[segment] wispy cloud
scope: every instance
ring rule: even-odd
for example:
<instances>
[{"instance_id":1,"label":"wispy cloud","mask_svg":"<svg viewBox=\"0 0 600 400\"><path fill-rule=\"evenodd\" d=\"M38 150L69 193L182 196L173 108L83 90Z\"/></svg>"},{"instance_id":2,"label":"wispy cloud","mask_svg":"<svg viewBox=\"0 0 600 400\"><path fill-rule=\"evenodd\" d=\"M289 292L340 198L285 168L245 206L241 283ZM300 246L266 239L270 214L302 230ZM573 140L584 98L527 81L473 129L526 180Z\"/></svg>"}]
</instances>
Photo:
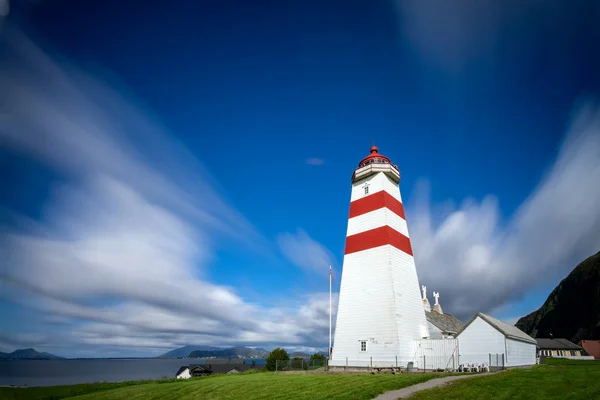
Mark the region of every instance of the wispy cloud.
<instances>
[{"instance_id":1,"label":"wispy cloud","mask_svg":"<svg viewBox=\"0 0 600 400\"><path fill-rule=\"evenodd\" d=\"M231 288L213 284L203 279L205 269L222 237L247 245L250 251L268 253L271 245L244 217L218 195L214 180L198 161L169 136L169 132L122 90L114 90L67 64L59 64L17 31L7 30L0 39L0 50L12 62L2 64L0 71L0 144L45 163L64 178L63 183L54 188L40 219L35 225L19 226L3 232L0 238L0 290L9 300L42 312L55 329L64 329L63 341L71 341L72 347L89 346L106 349L128 349L132 346L153 352L188 343L253 345L269 343L280 345L317 346L326 344L322 295L315 294L291 309L269 308L246 302ZM35 345L61 345L56 335L47 334L46 339L35 337Z\"/></svg>"},{"instance_id":2,"label":"wispy cloud","mask_svg":"<svg viewBox=\"0 0 600 400\"><path fill-rule=\"evenodd\" d=\"M0 0L0 27L2 22L3 21L1 21L3 17L5 17L9 14L10 10L10 5L9 0Z\"/></svg>"},{"instance_id":3,"label":"wispy cloud","mask_svg":"<svg viewBox=\"0 0 600 400\"><path fill-rule=\"evenodd\" d=\"M548 8L545 3L534 0L508 0L500 2L474 1L465 1L441 2L433 0L407 1L395 0L398 18L398 24L407 43L426 60L440 70L452 76L459 74L465 66L474 61L481 63L487 61L491 69L498 63L493 51L506 32L506 27L512 26L541 11L554 17L559 16L561 11L559 7Z\"/></svg>"},{"instance_id":4,"label":"wispy cloud","mask_svg":"<svg viewBox=\"0 0 600 400\"><path fill-rule=\"evenodd\" d=\"M497 199L491 195L480 201L468 198L459 208L446 212L439 223L434 223L427 193L427 185L421 186L421 195L411 206L407 214L420 281L432 289L441 292L444 310L466 319L476 311L488 312L510 301L522 299L528 290L564 277L578 262L600 250L600 156L600 109L597 104L591 102L577 107L572 123L553 167L505 225L500 219Z\"/></svg>"},{"instance_id":5,"label":"wispy cloud","mask_svg":"<svg viewBox=\"0 0 600 400\"><path fill-rule=\"evenodd\" d=\"M310 271L325 274L329 272L328 267L334 263L334 256L324 246L313 239L303 230L299 229L295 234L291 233L285 233L278 236L277 241L282 252L291 262L300 267Z\"/></svg>"},{"instance_id":6,"label":"wispy cloud","mask_svg":"<svg viewBox=\"0 0 600 400\"><path fill-rule=\"evenodd\" d=\"M325 160L324 159L316 158L308 158L305 162L306 164L314 166L320 166L324 164L325 162Z\"/></svg>"}]
</instances>

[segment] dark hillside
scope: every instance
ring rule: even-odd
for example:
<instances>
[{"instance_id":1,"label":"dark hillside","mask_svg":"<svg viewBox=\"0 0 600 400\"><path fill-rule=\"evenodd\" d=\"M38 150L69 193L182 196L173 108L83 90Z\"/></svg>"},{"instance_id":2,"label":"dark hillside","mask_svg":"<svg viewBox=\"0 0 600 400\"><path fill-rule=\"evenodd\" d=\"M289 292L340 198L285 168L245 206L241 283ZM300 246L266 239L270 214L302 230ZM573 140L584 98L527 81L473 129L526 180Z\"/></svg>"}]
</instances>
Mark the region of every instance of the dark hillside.
<instances>
[{"instance_id":1,"label":"dark hillside","mask_svg":"<svg viewBox=\"0 0 600 400\"><path fill-rule=\"evenodd\" d=\"M600 251L582 262L564 279L560 283L549 296L541 308L522 318L516 323L517 327L533 337L548 338L551 334L555 337L568 339L575 343L582 339L600 339Z\"/></svg>"}]
</instances>

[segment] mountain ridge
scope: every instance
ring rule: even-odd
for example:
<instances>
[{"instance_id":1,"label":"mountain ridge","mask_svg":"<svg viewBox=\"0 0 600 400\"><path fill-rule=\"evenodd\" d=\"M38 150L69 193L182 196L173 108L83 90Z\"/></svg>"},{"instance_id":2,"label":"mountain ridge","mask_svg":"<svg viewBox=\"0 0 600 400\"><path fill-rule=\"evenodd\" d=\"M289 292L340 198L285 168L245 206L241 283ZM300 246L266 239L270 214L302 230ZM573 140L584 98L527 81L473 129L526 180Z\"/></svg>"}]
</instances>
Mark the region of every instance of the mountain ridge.
<instances>
[{"instance_id":1,"label":"mountain ridge","mask_svg":"<svg viewBox=\"0 0 600 400\"><path fill-rule=\"evenodd\" d=\"M565 338L575 343L585 339L592 340L600 340L600 251L578 264L557 286L550 294L542 306L537 310L519 319L515 325L520 329L533 337L542 338L548 338L552 336L558 338Z\"/></svg>"},{"instance_id":2,"label":"mountain ridge","mask_svg":"<svg viewBox=\"0 0 600 400\"><path fill-rule=\"evenodd\" d=\"M220 347L210 346L186 345L179 348L171 350L157 357L158 358L183 358L188 357L190 353L197 350L212 351L218 351L224 349Z\"/></svg>"},{"instance_id":3,"label":"mountain ridge","mask_svg":"<svg viewBox=\"0 0 600 400\"><path fill-rule=\"evenodd\" d=\"M234 347L230 348L215 350L196 350L189 353L188 358L195 358L218 357L227 358L266 358L270 352L266 350L257 348L258 349L253 349L245 347Z\"/></svg>"},{"instance_id":4,"label":"mountain ridge","mask_svg":"<svg viewBox=\"0 0 600 400\"><path fill-rule=\"evenodd\" d=\"M32 348L27 348L23 349L18 349L10 353L0 353L0 359L60 359L64 359L64 357L57 356L46 352L39 352Z\"/></svg>"}]
</instances>

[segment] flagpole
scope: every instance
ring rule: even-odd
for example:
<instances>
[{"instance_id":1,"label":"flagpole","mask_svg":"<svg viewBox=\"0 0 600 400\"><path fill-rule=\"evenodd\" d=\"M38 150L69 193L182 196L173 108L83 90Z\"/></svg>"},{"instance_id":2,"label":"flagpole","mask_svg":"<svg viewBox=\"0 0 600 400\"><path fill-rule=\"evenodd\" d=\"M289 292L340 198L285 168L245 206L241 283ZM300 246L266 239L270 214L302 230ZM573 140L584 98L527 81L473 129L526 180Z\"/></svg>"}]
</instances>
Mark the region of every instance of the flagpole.
<instances>
[{"instance_id":1,"label":"flagpole","mask_svg":"<svg viewBox=\"0 0 600 400\"><path fill-rule=\"evenodd\" d=\"M330 274L329 301L329 350L328 348L329 359L331 358L332 346L332 269L330 264Z\"/></svg>"}]
</instances>

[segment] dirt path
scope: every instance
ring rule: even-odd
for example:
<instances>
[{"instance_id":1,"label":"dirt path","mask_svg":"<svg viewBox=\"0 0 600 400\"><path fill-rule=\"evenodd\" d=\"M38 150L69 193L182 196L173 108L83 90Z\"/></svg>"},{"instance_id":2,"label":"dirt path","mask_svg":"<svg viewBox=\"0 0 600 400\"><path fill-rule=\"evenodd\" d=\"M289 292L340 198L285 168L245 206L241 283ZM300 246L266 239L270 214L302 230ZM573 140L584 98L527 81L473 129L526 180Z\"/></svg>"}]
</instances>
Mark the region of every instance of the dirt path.
<instances>
[{"instance_id":1,"label":"dirt path","mask_svg":"<svg viewBox=\"0 0 600 400\"><path fill-rule=\"evenodd\" d=\"M406 398L415 393L422 390L428 389L445 385L450 382L457 380L486 376L494 374L496 372L488 372L484 373L481 373L470 375L448 376L448 377L434 379L418 384L407 387L402 389L386 392L378 396L373 400L395 400L401 398Z\"/></svg>"}]
</instances>

